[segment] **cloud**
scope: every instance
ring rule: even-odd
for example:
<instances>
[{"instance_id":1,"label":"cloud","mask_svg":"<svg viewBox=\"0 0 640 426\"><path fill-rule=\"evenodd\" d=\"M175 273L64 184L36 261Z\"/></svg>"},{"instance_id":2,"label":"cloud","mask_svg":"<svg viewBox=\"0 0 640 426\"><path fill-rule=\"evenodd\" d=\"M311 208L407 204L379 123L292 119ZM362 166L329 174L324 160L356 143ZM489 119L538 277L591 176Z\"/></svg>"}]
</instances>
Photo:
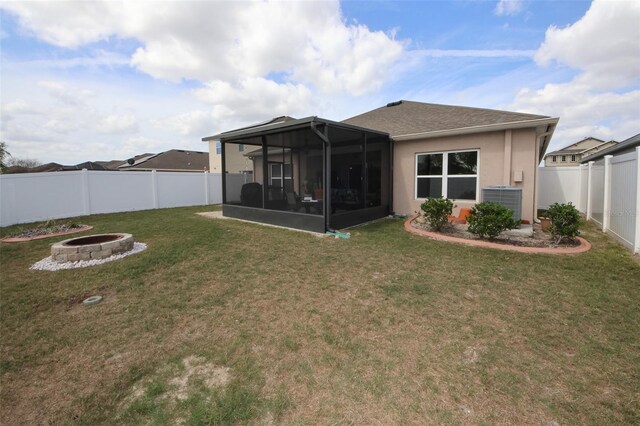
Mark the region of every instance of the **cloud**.
<instances>
[{"instance_id":1,"label":"cloud","mask_svg":"<svg viewBox=\"0 0 640 426\"><path fill-rule=\"evenodd\" d=\"M546 32L545 39L535 56L535 61L544 67L554 63L582 70L584 73L581 77L583 84L590 84L596 88L611 89L622 87L640 81L640 33L640 2L632 1L613 1L595 0L584 16L575 23L564 28L550 27Z\"/></svg>"},{"instance_id":2,"label":"cloud","mask_svg":"<svg viewBox=\"0 0 640 426\"><path fill-rule=\"evenodd\" d=\"M194 91L195 96L200 100L213 106L213 118L220 119L233 116L243 121L255 119L261 117L274 117L280 115L295 115L310 109L313 103L313 96L311 90L302 84L285 83L280 84L268 79L258 77L256 78L246 78L235 84L219 80L208 83L202 88Z\"/></svg>"},{"instance_id":3,"label":"cloud","mask_svg":"<svg viewBox=\"0 0 640 426\"><path fill-rule=\"evenodd\" d=\"M109 67L122 66L129 66L130 60L127 56L117 53L101 50L99 50L94 54L61 59L45 59L24 61L23 65L31 67L52 68L68 69L78 67L84 67L105 66Z\"/></svg>"},{"instance_id":4,"label":"cloud","mask_svg":"<svg viewBox=\"0 0 640 426\"><path fill-rule=\"evenodd\" d=\"M410 52L410 56L423 57L435 57L433 58L450 57L489 58L533 58L537 51L535 50L500 49L482 49L478 50L452 49L425 49L421 50L414 50Z\"/></svg>"},{"instance_id":5,"label":"cloud","mask_svg":"<svg viewBox=\"0 0 640 426\"><path fill-rule=\"evenodd\" d=\"M507 15L507 16L519 14L524 8L524 0L499 0L494 10L494 14L501 16Z\"/></svg>"},{"instance_id":6,"label":"cloud","mask_svg":"<svg viewBox=\"0 0 640 426\"><path fill-rule=\"evenodd\" d=\"M518 110L560 117L560 122L552 143L554 147L561 146L588 136L622 140L638 132L638 123L640 119L640 44L640 30L636 23L640 21L640 3L627 1L613 2L595 0L582 18L573 24L561 29L552 26L547 30L545 39L535 55L536 62L542 66L555 65L575 69L579 72L568 82L549 83L538 89L523 88L517 94L511 108Z\"/></svg>"},{"instance_id":7,"label":"cloud","mask_svg":"<svg viewBox=\"0 0 640 426\"><path fill-rule=\"evenodd\" d=\"M404 45L390 34L380 31L372 31L363 25L345 22L338 2L214 2L202 1L185 3L181 2L125 2L98 1L92 2L7 2L2 6L16 15L21 27L36 37L56 46L72 49L115 38L136 40L140 45L130 58L130 65L156 78L176 82L186 79L206 82L223 81L239 84L246 79L265 78L271 74L280 73L295 84L305 84L327 94L345 91L356 96L379 89L387 79L390 66L402 57Z\"/></svg>"},{"instance_id":8,"label":"cloud","mask_svg":"<svg viewBox=\"0 0 640 426\"><path fill-rule=\"evenodd\" d=\"M123 134L134 133L138 131L138 123L135 117L129 114L121 115L114 114L102 117L98 119L95 126L95 130L100 133L107 134Z\"/></svg>"},{"instance_id":9,"label":"cloud","mask_svg":"<svg viewBox=\"0 0 640 426\"><path fill-rule=\"evenodd\" d=\"M42 108L32 104L23 99L17 99L2 105L2 115L6 117L7 114L11 115L16 114L42 114L43 110Z\"/></svg>"}]
</instances>

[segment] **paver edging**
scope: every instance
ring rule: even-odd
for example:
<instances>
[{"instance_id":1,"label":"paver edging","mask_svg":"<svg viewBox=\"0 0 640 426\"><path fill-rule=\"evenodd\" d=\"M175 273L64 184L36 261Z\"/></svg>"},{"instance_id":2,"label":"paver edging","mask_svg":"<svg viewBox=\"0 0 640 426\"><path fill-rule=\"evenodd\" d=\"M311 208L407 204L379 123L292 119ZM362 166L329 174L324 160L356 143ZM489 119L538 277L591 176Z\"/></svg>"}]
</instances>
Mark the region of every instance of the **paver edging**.
<instances>
[{"instance_id":1,"label":"paver edging","mask_svg":"<svg viewBox=\"0 0 640 426\"><path fill-rule=\"evenodd\" d=\"M31 237L6 237L0 240L0 242L7 243L16 243L29 241L43 239L53 237L66 235L76 233L87 231L93 229L93 225L92 227L87 225L82 227L75 229L67 231L48 234L39 235Z\"/></svg>"},{"instance_id":2,"label":"paver edging","mask_svg":"<svg viewBox=\"0 0 640 426\"><path fill-rule=\"evenodd\" d=\"M509 245L480 240L471 240L463 238L445 235L440 233L432 232L416 228L412 224L413 220L419 215L412 215L404 223L404 228L409 232L417 235L424 236L437 240L463 244L471 246L491 248L506 251L513 251L525 253L552 254L576 254L583 253L591 249L591 244L583 238L577 237L581 245L573 247L528 247Z\"/></svg>"}]
</instances>

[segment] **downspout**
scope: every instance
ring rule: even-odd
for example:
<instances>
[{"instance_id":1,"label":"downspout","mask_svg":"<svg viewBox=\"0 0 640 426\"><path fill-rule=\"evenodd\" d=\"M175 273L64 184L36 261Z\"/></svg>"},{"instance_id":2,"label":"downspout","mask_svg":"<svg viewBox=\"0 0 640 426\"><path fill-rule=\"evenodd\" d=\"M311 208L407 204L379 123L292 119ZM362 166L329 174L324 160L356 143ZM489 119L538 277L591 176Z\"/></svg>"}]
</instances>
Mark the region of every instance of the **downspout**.
<instances>
[{"instance_id":1,"label":"downspout","mask_svg":"<svg viewBox=\"0 0 640 426\"><path fill-rule=\"evenodd\" d=\"M222 171L221 169L222 177L221 181L222 185L222 201L223 207L225 203L226 205L226 174L225 143L221 141L220 140L221 146L221 165ZM223 208L223 214L224 212L224 206Z\"/></svg>"},{"instance_id":2,"label":"downspout","mask_svg":"<svg viewBox=\"0 0 640 426\"><path fill-rule=\"evenodd\" d=\"M539 182L538 181L538 168L540 163L542 159L541 146L544 146L542 139L547 137L553 133L552 125L547 125L546 131L536 137L536 143L535 150L536 154L534 168L534 195L533 222L538 223L540 222L537 217L538 201Z\"/></svg>"}]
</instances>

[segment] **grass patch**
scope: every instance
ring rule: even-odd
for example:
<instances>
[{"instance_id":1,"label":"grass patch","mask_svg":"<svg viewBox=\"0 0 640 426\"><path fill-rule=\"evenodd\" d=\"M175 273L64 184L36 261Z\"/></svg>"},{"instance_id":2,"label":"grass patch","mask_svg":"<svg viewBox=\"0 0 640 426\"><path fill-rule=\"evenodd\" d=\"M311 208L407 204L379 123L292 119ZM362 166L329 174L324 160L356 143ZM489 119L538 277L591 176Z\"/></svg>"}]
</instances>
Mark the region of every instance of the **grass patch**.
<instances>
[{"instance_id":1,"label":"grass patch","mask_svg":"<svg viewBox=\"0 0 640 426\"><path fill-rule=\"evenodd\" d=\"M350 240L320 239L307 234L229 221L204 219L194 213L211 209L196 207L84 217L81 222L93 225L95 233L127 232L148 245L147 251L105 265L77 270L52 272L27 270L31 264L47 256L51 244L65 237L0 246L0 399L5 423L153 424L358 423L500 423L509 418L513 423L639 423L640 330L640 262L587 223L581 232L593 245L592 251L576 256L527 255L437 242L407 233L399 220L384 220L351 230ZM104 295L104 303L89 307L80 304L84 296ZM1 228L0 236L13 232L11 228Z\"/></svg>"}]
</instances>

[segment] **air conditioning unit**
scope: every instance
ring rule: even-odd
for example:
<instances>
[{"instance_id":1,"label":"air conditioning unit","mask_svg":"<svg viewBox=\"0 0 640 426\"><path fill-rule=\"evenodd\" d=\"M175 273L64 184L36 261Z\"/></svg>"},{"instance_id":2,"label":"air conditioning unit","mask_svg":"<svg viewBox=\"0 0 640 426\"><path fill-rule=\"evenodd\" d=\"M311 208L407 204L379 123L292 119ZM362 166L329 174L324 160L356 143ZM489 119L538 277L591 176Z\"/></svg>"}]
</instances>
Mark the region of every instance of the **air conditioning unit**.
<instances>
[{"instance_id":1,"label":"air conditioning unit","mask_svg":"<svg viewBox=\"0 0 640 426\"><path fill-rule=\"evenodd\" d=\"M481 195L481 201L486 202L492 202L497 203L507 208L513 212L513 219L519 224L521 223L522 213L522 188L519 188L507 186L491 186L482 188Z\"/></svg>"}]
</instances>

